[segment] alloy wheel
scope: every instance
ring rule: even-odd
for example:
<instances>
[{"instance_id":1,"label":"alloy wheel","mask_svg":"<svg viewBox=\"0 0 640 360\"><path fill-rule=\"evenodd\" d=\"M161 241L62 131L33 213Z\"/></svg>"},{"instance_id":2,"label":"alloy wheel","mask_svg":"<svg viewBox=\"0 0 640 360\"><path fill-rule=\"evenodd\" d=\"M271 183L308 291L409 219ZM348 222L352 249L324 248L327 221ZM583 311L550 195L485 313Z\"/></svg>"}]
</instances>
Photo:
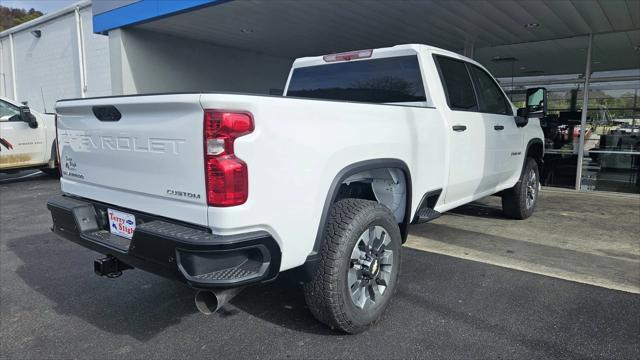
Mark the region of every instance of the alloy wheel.
<instances>
[{"instance_id":1,"label":"alloy wheel","mask_svg":"<svg viewBox=\"0 0 640 360\"><path fill-rule=\"evenodd\" d=\"M350 266L348 270L347 284L353 303L360 309L366 309L371 307L380 302L388 287L393 269L393 251L387 248L392 239L386 230L381 226L376 225L370 227L363 232L357 241L352 252L350 260Z\"/></svg>"},{"instance_id":2,"label":"alloy wheel","mask_svg":"<svg viewBox=\"0 0 640 360\"><path fill-rule=\"evenodd\" d=\"M538 185L536 173L532 168L528 175L526 185L526 206L529 210L535 203L536 198L538 190Z\"/></svg>"}]
</instances>

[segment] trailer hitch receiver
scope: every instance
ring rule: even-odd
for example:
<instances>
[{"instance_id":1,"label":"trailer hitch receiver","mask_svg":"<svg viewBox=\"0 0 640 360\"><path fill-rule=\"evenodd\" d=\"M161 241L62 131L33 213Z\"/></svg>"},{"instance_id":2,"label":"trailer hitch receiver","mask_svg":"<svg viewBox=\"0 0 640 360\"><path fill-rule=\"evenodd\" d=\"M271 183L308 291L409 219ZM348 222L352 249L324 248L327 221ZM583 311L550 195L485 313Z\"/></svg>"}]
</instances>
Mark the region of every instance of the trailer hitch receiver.
<instances>
[{"instance_id":1,"label":"trailer hitch receiver","mask_svg":"<svg viewBox=\"0 0 640 360\"><path fill-rule=\"evenodd\" d=\"M110 255L103 258L96 259L94 262L94 271L97 275L112 278L118 277L122 275L122 271L134 268L129 265L121 261L114 257Z\"/></svg>"}]
</instances>

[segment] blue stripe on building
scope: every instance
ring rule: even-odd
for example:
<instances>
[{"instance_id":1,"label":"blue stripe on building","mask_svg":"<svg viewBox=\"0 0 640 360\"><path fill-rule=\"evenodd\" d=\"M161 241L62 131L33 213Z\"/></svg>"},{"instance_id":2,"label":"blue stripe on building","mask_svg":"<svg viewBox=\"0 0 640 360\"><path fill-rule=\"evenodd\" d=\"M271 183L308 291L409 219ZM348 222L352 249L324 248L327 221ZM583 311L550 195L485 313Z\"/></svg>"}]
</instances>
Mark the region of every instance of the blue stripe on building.
<instances>
[{"instance_id":1,"label":"blue stripe on building","mask_svg":"<svg viewBox=\"0 0 640 360\"><path fill-rule=\"evenodd\" d=\"M197 8L219 4L230 0L174 0L170 1L164 0L140 0L93 16L93 32L103 34L114 29L148 21L182 12L193 10Z\"/></svg>"}]
</instances>

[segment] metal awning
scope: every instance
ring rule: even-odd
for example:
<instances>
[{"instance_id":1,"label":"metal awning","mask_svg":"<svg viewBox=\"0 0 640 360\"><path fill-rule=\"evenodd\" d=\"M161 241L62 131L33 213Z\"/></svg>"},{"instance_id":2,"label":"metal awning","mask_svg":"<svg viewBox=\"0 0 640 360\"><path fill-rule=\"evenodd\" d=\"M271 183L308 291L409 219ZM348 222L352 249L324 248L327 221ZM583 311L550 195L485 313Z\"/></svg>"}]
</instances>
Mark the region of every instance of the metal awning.
<instances>
[{"instance_id":1,"label":"metal awning","mask_svg":"<svg viewBox=\"0 0 640 360\"><path fill-rule=\"evenodd\" d=\"M138 24L132 27L166 34L194 39L223 46L245 49L276 56L291 58L366 48L375 48L407 43L422 43L472 55L497 76L518 76L583 72L589 33L594 34L592 71L627 69L640 67L640 2L635 0L619 1L602 0L500 1L397 1L393 0L371 1L271 1L226 1ZM500 58L515 58L514 64L491 61Z\"/></svg>"}]
</instances>

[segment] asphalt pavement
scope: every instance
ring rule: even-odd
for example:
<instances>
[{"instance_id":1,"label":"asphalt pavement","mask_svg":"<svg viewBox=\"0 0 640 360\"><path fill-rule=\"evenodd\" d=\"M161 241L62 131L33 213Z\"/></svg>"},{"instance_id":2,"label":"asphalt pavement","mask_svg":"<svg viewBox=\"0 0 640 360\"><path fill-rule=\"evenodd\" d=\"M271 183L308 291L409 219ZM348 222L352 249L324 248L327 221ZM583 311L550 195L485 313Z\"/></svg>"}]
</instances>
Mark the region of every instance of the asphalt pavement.
<instances>
[{"instance_id":1,"label":"asphalt pavement","mask_svg":"<svg viewBox=\"0 0 640 360\"><path fill-rule=\"evenodd\" d=\"M299 283L287 272L275 282L248 288L216 314L207 316L198 313L193 303L193 291L182 284L137 270L128 270L118 279L100 278L92 273L93 259L99 255L70 242L59 239L50 232L51 220L45 205L47 197L59 193L58 181L39 175L16 179L0 178L0 358L280 358L519 358L603 358L636 359L640 357L640 295L584 284L435 253L403 248L399 291L380 323L365 333L353 336L335 332L318 323L306 309Z\"/></svg>"}]
</instances>

